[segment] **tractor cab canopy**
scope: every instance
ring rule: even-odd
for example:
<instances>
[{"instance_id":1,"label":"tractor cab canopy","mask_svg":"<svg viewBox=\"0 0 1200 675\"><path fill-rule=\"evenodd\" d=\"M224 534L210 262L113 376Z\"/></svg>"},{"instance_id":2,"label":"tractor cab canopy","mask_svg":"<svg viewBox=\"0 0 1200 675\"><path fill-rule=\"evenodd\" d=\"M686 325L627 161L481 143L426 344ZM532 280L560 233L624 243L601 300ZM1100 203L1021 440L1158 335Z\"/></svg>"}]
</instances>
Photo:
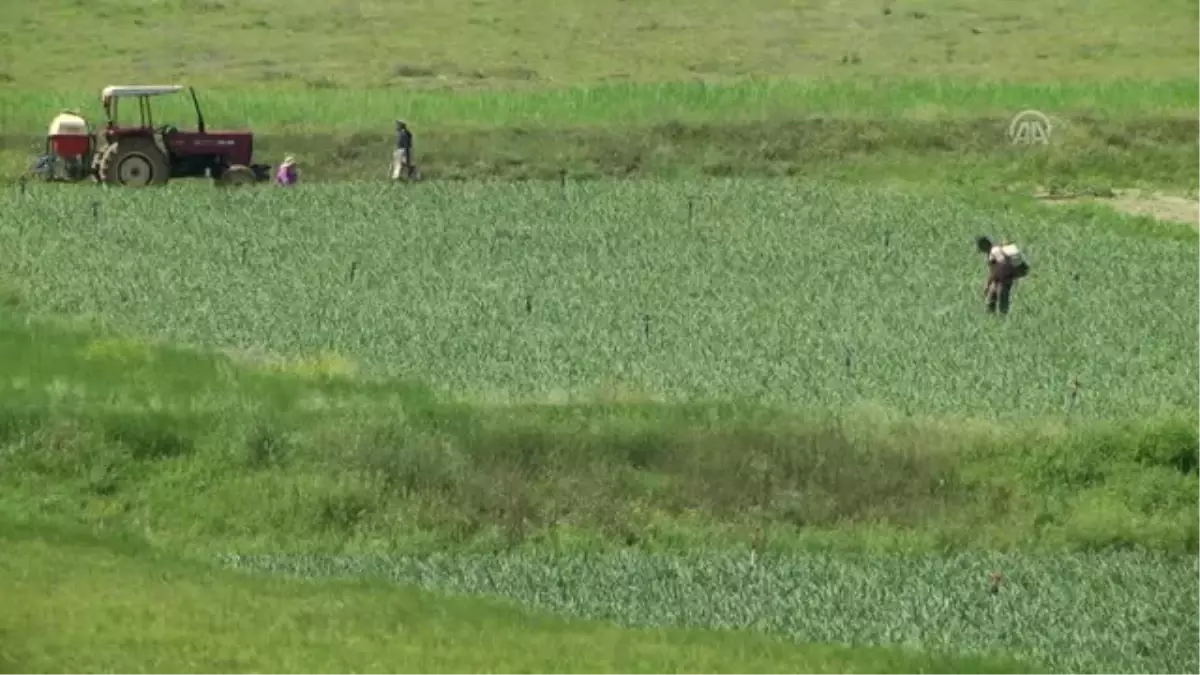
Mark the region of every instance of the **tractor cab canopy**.
<instances>
[{"instance_id":1,"label":"tractor cab canopy","mask_svg":"<svg viewBox=\"0 0 1200 675\"><path fill-rule=\"evenodd\" d=\"M119 100L123 98L138 98L139 128L153 128L153 116L149 101L150 97L179 93L185 89L185 85L109 85L102 90L102 103L107 118L108 128L113 129L119 128L118 116ZM203 120L193 89L191 95L193 105L196 111L200 126L203 132Z\"/></svg>"},{"instance_id":2,"label":"tractor cab canopy","mask_svg":"<svg viewBox=\"0 0 1200 675\"><path fill-rule=\"evenodd\" d=\"M183 90L183 85L114 85L103 88L102 93L102 102L107 106L113 99L140 96L152 96L177 93Z\"/></svg>"}]
</instances>

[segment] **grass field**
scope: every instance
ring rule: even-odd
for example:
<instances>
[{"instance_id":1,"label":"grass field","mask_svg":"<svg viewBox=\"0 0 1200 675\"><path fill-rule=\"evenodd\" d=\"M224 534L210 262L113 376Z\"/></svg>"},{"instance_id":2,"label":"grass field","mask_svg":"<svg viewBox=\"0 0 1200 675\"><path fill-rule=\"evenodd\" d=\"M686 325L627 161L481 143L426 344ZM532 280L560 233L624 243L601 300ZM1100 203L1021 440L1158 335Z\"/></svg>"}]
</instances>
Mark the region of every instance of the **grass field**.
<instances>
[{"instance_id":1,"label":"grass field","mask_svg":"<svg viewBox=\"0 0 1200 675\"><path fill-rule=\"evenodd\" d=\"M1196 80L1117 81L1099 84L986 84L958 81L854 78L850 80L594 84L549 88L528 92L267 89L263 87L201 91L207 121L216 126L255 129L257 154L272 164L293 153L311 180L378 180L386 175L392 141L391 120L403 116L414 126L422 173L430 179L453 180L491 178L526 179L650 176L748 176L886 180L911 185L927 179L1023 193L1045 187L1102 194L1115 187L1151 186L1191 195L1197 180ZM44 126L62 106L95 112L100 84L68 93L38 92L14 87L0 90L0 174L11 180L27 170L31 158L44 152ZM1048 147L1012 146L1007 134L1013 116L1032 107L1052 116L1053 143ZM183 98L159 102L156 119L193 127L195 116Z\"/></svg>"},{"instance_id":2,"label":"grass field","mask_svg":"<svg viewBox=\"0 0 1200 675\"><path fill-rule=\"evenodd\" d=\"M441 401L420 387L331 375L328 363L290 361L253 365L199 351L129 340L85 324L28 317L12 293L0 327L4 361L0 443L5 597L16 598L0 621L9 670L86 669L313 669L318 665L375 670L529 668L560 670L766 669L910 671L914 668L995 672L1000 661L964 662L936 654L1007 655L1036 670L1167 672L1194 669L1195 595L1181 592L1194 579L1197 530L1196 420L1186 413L1134 423L1041 424L1017 434L998 425L843 416L836 419L732 405L633 404L478 407ZM546 640L599 630L596 648L558 657L511 614L464 604L433 605L397 590L384 595L320 581L328 574L414 583L444 592L506 596L544 610L638 626L741 628L816 643L897 645L926 650L927 656L780 647L749 663L740 656L768 643L732 635L707 652L683 634L656 634L640 652L608 654L603 629L543 622ZM308 575L316 586L264 585L204 569L213 560L236 570ZM480 635L497 647L446 660L444 645ZM420 632L401 655L385 637L397 621ZM997 569L1009 580L997 596L987 594L987 575ZM298 631L309 638L302 650L279 638ZM354 635L361 647L349 654L334 647ZM67 626L57 618L65 602L78 618ZM132 625L108 619L113 610L138 617Z\"/></svg>"},{"instance_id":3,"label":"grass field","mask_svg":"<svg viewBox=\"0 0 1200 675\"><path fill-rule=\"evenodd\" d=\"M287 573L303 577L349 576L385 578L463 594L497 594L563 613L623 622L636 626L695 625L713 628L751 627L808 641L921 644L951 651L1010 653L1061 672L1114 670L1156 672L1180 669L1194 662L1197 594L1189 588L1198 571L1195 558L1167 562L1138 554L1053 556L1049 557L963 555L954 557L802 555L749 558L743 555L656 556L625 553L605 556L558 555L415 559L364 558L231 559L235 567ZM994 596L987 592L989 571L1003 569L1009 577Z\"/></svg>"},{"instance_id":4,"label":"grass field","mask_svg":"<svg viewBox=\"0 0 1200 675\"><path fill-rule=\"evenodd\" d=\"M755 0L734 12L715 0L692 0L684 7L661 1L628 6L618 0L544 7L538 2L503 4L458 0L434 4L352 2L283 8L271 1L185 5L111 0L100 3L59 2L10 8L0 61L0 175L15 177L40 150L44 125L64 105L99 116L99 88L118 82L186 81L200 87L211 124L256 129L262 156L272 162L295 153L312 179L380 179L386 172L392 119L410 119L425 176L443 178L668 175L812 176L915 182L913 176L1025 192L1041 187L1098 192L1137 184L1191 194L1197 182L1196 8L1177 0L1155 0L1133 8L1116 0L1056 5L1017 0L992 8L972 8L949 0L803 3ZM1013 149L1005 135L1012 116L1032 107L1056 120L1055 142L1048 150ZM162 101L158 120L191 126L195 116L183 99ZM81 65L76 49L95 40L115 48L93 48ZM182 37L162 27L187 22L190 33ZM22 59L35 42L39 59Z\"/></svg>"},{"instance_id":5,"label":"grass field","mask_svg":"<svg viewBox=\"0 0 1200 675\"><path fill-rule=\"evenodd\" d=\"M805 646L743 632L666 629L624 630L607 622L549 620L499 602L441 597L379 583L308 583L250 578L167 557L127 542L120 546L68 533L5 523L0 532L6 555L0 558L0 584L8 608L0 617L0 666L6 673L84 670L158 673L168 671L287 672L338 670L381 672L470 672L474 671L635 672L775 672L791 669L807 672L882 671L969 673L978 672L1027 672L1027 668L1002 658L925 657L912 651Z\"/></svg>"},{"instance_id":6,"label":"grass field","mask_svg":"<svg viewBox=\"0 0 1200 675\"><path fill-rule=\"evenodd\" d=\"M1200 236L1195 228L1086 203L1044 208L1031 192L1104 196L1125 187L1196 198L1200 182L1197 5L1178 0L965 4L951 0L543 2L350 2L60 0L5 7L0 39L0 579L0 671L1195 672L1199 667ZM254 128L262 161L298 154L305 184L294 190L216 191L202 181L145 191L17 183L57 110L75 106L96 122L103 85L176 82L198 85L210 125ZM1005 321L985 315L976 234L1013 238L1033 262ZM410 120L426 184L383 184L396 116ZM1054 119L1048 147L1015 145L1005 135L1014 114L1031 108ZM162 100L157 122L193 123L186 100Z\"/></svg>"},{"instance_id":7,"label":"grass field","mask_svg":"<svg viewBox=\"0 0 1200 675\"><path fill-rule=\"evenodd\" d=\"M749 0L734 11L717 0L693 0L686 5L657 0L628 6L616 0L548 6L536 0L502 3L481 0L452 0L436 3L341 2L284 6L270 0L240 3L163 1L149 4L118 0L91 3L62 0L37 6L13 6L5 30L4 72L10 85L43 88L48 70L67 78L58 86L89 85L124 74L130 80L188 79L202 83L236 83L276 86L367 88L373 86L421 87L569 84L609 80L670 81L699 77L734 78L756 75L844 76L848 74L943 76L1057 83L1073 79L1195 77L1197 7L1180 0L1153 0L1134 6L1114 0L1052 5L1026 0L986 8L942 0L886 0L837 3ZM79 67L78 49L96 53ZM45 56L38 60L24 58L35 49ZM171 30L185 20L188 31Z\"/></svg>"}]
</instances>

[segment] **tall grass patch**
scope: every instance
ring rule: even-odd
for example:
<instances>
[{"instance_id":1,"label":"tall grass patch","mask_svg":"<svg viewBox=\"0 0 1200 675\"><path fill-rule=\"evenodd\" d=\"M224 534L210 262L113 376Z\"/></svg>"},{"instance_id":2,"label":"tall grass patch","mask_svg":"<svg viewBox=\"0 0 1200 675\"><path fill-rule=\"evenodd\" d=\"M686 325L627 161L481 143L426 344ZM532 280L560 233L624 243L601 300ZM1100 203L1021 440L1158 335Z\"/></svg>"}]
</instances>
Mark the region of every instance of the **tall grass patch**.
<instances>
[{"instance_id":1,"label":"tall grass patch","mask_svg":"<svg viewBox=\"0 0 1200 675\"><path fill-rule=\"evenodd\" d=\"M918 551L963 549L1088 551L1137 548L1181 553L1196 547L1196 420L1185 411L1139 421L1027 420L1018 427L955 416L908 416L884 409L796 410L751 404L612 401L495 406L438 399L416 385L335 377L321 379L256 368L228 357L154 347L141 351L145 365L132 376L115 376L77 344L113 341L6 314L0 332L8 359L0 373L8 401L0 409L0 466L6 487L3 509L142 532L157 542L209 553L216 543L246 552L507 550L686 549L694 546L747 547L759 552L795 550Z\"/></svg>"},{"instance_id":2,"label":"tall grass patch","mask_svg":"<svg viewBox=\"0 0 1200 675\"><path fill-rule=\"evenodd\" d=\"M553 127L591 125L624 127L668 123L750 122L811 117L872 120L994 118L1006 120L1031 107L1068 122L1077 115L1127 119L1193 116L1196 106L1194 81L1129 79L1104 82L1018 83L975 82L959 79L794 79L768 78L729 82L601 83L519 91L397 91L393 88L334 90L296 90L267 87L200 91L202 109L210 125L248 127L263 133L388 131L392 120L404 116L417 130L450 127L483 128ZM73 107L97 121L100 114L97 91L6 91L0 97L0 125L9 133L40 134L51 117L64 107ZM185 126L193 124L195 115L186 95L156 99L157 119Z\"/></svg>"}]
</instances>

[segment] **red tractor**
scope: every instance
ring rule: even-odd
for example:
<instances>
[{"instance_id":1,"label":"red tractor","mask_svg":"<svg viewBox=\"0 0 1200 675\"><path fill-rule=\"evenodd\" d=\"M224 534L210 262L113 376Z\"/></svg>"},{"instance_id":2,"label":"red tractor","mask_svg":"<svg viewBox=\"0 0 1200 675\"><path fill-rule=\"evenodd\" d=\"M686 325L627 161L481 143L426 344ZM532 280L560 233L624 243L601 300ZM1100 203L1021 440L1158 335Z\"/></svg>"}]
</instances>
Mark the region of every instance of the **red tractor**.
<instances>
[{"instance_id":1,"label":"red tractor","mask_svg":"<svg viewBox=\"0 0 1200 675\"><path fill-rule=\"evenodd\" d=\"M67 110L51 123L47 145L47 153L39 162L36 171L49 179L78 181L90 176L105 184L140 187L165 184L170 178L209 177L221 184L235 185L270 180L270 165L252 163L254 137L251 131L208 131L193 88L187 87L197 116L197 130L184 132L169 124L154 127L149 97L182 92L182 85L151 85L146 86L109 86L102 91L102 101L107 120L102 133L104 144L99 144L83 118ZM141 122L137 125L123 126L118 120L118 101L127 98L136 98Z\"/></svg>"}]
</instances>

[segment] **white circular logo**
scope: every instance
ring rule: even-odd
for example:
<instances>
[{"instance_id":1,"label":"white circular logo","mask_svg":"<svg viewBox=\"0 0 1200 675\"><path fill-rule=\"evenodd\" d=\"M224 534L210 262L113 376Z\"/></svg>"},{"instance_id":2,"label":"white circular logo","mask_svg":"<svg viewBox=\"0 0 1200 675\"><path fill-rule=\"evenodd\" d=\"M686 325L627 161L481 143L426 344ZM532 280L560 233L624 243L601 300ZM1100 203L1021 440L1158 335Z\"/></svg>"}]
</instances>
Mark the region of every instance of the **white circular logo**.
<instances>
[{"instance_id":1,"label":"white circular logo","mask_svg":"<svg viewBox=\"0 0 1200 675\"><path fill-rule=\"evenodd\" d=\"M1014 144L1029 144L1034 143L1048 145L1052 127L1050 120L1046 115L1036 110L1027 110L1019 113L1011 120L1007 133L1010 142Z\"/></svg>"}]
</instances>

